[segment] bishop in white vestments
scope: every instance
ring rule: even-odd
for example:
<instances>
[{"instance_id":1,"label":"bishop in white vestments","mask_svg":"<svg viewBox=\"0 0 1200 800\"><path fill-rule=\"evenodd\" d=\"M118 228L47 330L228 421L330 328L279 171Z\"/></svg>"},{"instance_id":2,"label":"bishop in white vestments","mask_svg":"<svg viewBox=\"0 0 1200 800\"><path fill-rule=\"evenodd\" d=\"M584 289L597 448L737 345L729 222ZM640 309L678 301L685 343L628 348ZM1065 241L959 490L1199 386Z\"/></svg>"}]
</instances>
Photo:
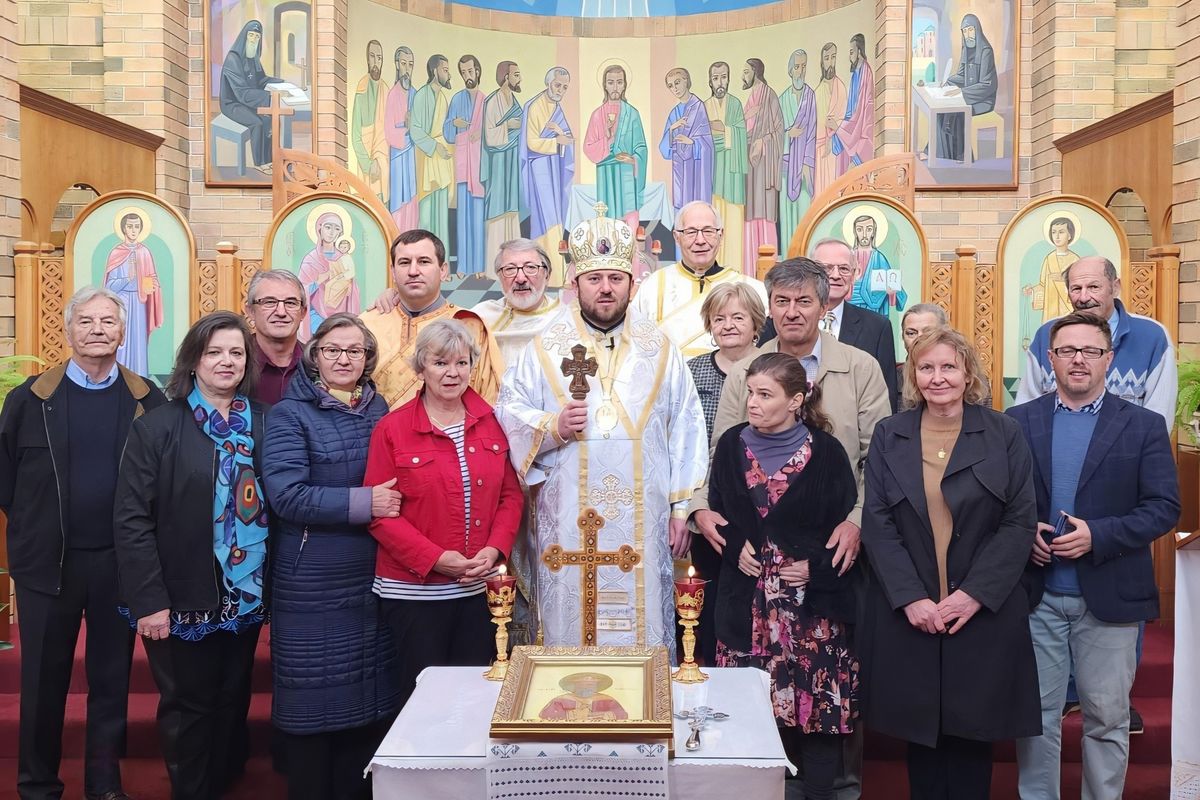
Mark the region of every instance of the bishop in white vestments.
<instances>
[{"instance_id":1,"label":"bishop in white vestments","mask_svg":"<svg viewBox=\"0 0 1200 800\"><path fill-rule=\"evenodd\" d=\"M623 222L605 217L605 207L598 218L579 224L569 237L580 300L553 313L543 330L509 367L496 408L516 469L530 486L541 484L536 510L537 600L546 646L666 646L675 649L672 561L688 552L691 538L684 524L687 502L707 471L707 444L703 414L692 379L680 353L650 320L626 313L632 282L633 233ZM579 519L590 508L604 524L581 531Z\"/></svg>"}]
</instances>

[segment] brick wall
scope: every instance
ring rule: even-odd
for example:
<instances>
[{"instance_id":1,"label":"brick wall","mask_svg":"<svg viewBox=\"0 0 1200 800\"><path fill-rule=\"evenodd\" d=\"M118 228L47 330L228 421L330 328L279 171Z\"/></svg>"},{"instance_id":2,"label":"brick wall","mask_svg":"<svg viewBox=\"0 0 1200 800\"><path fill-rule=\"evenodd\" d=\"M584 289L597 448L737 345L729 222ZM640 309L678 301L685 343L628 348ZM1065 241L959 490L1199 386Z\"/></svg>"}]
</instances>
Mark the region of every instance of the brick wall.
<instances>
[{"instance_id":1,"label":"brick wall","mask_svg":"<svg viewBox=\"0 0 1200 800\"><path fill-rule=\"evenodd\" d=\"M1175 59L1173 30L1176 4L1175 0L1116 0L1115 109L1122 110L1136 104L1146 97L1171 91L1174 85L1173 74Z\"/></svg>"},{"instance_id":2,"label":"brick wall","mask_svg":"<svg viewBox=\"0 0 1200 800\"><path fill-rule=\"evenodd\" d=\"M13 253L13 244L18 240L21 226L19 137L20 129L17 85L19 49L18 44L18 0L0 0L0 337L11 338L15 332L14 301L15 295ZM14 352L10 343L0 346L0 355Z\"/></svg>"},{"instance_id":3,"label":"brick wall","mask_svg":"<svg viewBox=\"0 0 1200 800\"><path fill-rule=\"evenodd\" d=\"M1198 270L1200 263L1200 132L1200 0L1181 0L1178 7L1178 42L1175 54L1175 83L1172 241L1181 247L1179 340L1181 345L1200 345L1200 318L1197 313L1200 297Z\"/></svg>"}]
</instances>

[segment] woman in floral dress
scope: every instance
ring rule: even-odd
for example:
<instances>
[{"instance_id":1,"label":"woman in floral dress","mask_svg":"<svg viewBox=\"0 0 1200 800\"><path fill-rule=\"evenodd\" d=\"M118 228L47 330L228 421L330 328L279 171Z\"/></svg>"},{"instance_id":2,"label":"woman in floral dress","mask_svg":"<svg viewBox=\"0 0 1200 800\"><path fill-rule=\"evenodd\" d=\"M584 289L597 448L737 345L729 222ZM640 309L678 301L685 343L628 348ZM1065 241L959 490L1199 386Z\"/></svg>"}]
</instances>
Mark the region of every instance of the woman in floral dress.
<instances>
[{"instance_id":1,"label":"woman in floral dress","mask_svg":"<svg viewBox=\"0 0 1200 800\"><path fill-rule=\"evenodd\" d=\"M825 544L835 526L846 519L857 501L856 483L848 458L818 407L818 388L808 384L804 367L792 356L773 352L754 359L747 373L749 421L722 434L715 451L710 480L710 506L730 521L721 532L726 541L717 600L717 666L756 667L770 673L773 710L784 740L803 764L805 797L811 800L834 798L833 784L840 771L841 736L853 732L858 716L858 660L851 648L847 626L855 620L854 574L839 575Z\"/></svg>"}]
</instances>

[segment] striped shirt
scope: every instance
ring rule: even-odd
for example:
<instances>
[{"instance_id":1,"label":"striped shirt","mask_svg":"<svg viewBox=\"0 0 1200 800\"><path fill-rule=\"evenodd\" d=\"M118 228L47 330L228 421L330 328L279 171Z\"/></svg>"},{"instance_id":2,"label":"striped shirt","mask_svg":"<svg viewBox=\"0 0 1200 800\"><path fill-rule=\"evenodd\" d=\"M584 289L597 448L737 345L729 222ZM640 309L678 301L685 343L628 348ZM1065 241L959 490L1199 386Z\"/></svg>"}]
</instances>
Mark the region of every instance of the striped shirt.
<instances>
[{"instance_id":1,"label":"striped shirt","mask_svg":"<svg viewBox=\"0 0 1200 800\"><path fill-rule=\"evenodd\" d=\"M442 600L473 596L484 592L486 587L483 578L468 584L457 583L417 584L376 576L373 586L375 594L386 599L417 600ZM471 482L465 454L465 421L441 429L453 441L457 453L463 488L466 551L470 552Z\"/></svg>"}]
</instances>

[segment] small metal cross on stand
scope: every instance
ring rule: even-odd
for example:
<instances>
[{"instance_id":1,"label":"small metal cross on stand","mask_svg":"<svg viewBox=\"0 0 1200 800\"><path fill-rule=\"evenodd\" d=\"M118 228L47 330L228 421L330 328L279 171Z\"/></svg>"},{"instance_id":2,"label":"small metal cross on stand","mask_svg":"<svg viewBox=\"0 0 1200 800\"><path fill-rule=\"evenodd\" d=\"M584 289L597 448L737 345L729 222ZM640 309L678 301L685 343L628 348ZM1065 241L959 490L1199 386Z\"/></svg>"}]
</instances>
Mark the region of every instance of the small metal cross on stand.
<instances>
[{"instance_id":1,"label":"small metal cross on stand","mask_svg":"<svg viewBox=\"0 0 1200 800\"><path fill-rule=\"evenodd\" d=\"M595 376L598 371L598 363L594 357L586 356L587 351L585 345L577 343L571 347L571 357L564 357L561 363L561 370L564 377L570 377L569 391L573 400L585 400L590 388L585 376Z\"/></svg>"}]
</instances>

